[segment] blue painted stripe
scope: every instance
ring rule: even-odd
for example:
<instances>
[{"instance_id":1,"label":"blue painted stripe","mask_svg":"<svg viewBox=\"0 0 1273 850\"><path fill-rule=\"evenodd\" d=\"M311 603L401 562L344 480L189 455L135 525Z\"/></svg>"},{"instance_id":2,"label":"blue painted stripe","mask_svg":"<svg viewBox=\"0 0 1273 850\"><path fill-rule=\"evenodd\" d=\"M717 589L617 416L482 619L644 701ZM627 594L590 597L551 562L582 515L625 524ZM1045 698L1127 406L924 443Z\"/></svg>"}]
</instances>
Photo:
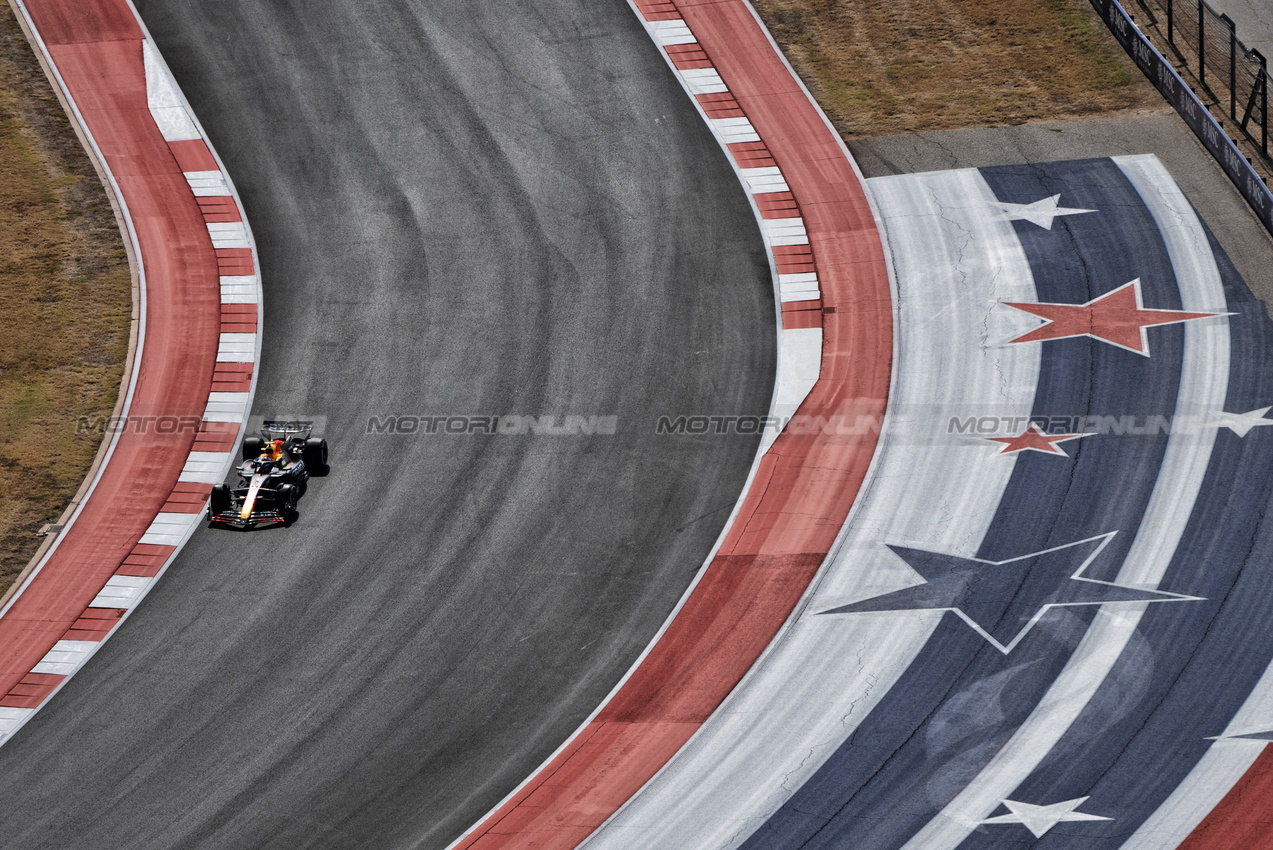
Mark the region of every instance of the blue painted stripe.
<instances>
[{"instance_id":1,"label":"blue painted stripe","mask_svg":"<svg viewBox=\"0 0 1273 850\"><path fill-rule=\"evenodd\" d=\"M898 847L933 817L996 753L1035 706L1086 631L1093 609L1053 609L1010 655L1002 654L949 613L923 652L882 703L824 765L744 846L755 848L820 847ZM1121 171L1108 159L1084 162L982 170L983 175L1003 202L1030 203L1060 192L1063 206L1095 209L1096 213L1057 218L1050 232L1024 221L1015 223L1042 301L1082 303L1140 277L1146 308L1179 309L1180 300L1169 258L1154 221ZM1144 513L1166 445L1166 435L1107 435L1068 442L1072 460L1029 453L1021 457L978 557L1000 561L1115 530L1119 533L1086 575L1107 580L1114 576ZM1175 410L1184 333L1179 325L1149 329L1152 357L1147 358L1088 338L1046 341L1034 414L1041 416L1104 415L1122 417L1170 416Z\"/></svg>"},{"instance_id":2,"label":"blue painted stripe","mask_svg":"<svg viewBox=\"0 0 1273 850\"><path fill-rule=\"evenodd\" d=\"M1259 427L1242 437L1226 429L1219 432L1200 498L1163 584L1166 588L1207 598L1202 604L1152 606L1142 620L1138 642L1119 659L1108 685L1013 799L1044 803L1090 795L1083 811L1113 817L1113 821L1061 823L1033 846L1044 848L1115 848L1167 798L1207 749L1206 737L1221 733L1273 658L1273 630L1267 628L1268 612L1273 609L1273 577L1269 570L1273 548L1273 524L1263 521L1273 490L1273 428ZM1229 303L1232 364L1225 410L1243 412L1273 405L1273 324L1208 231ZM982 828L960 846L968 848L1016 847L1030 834L1021 827Z\"/></svg>"}]
</instances>

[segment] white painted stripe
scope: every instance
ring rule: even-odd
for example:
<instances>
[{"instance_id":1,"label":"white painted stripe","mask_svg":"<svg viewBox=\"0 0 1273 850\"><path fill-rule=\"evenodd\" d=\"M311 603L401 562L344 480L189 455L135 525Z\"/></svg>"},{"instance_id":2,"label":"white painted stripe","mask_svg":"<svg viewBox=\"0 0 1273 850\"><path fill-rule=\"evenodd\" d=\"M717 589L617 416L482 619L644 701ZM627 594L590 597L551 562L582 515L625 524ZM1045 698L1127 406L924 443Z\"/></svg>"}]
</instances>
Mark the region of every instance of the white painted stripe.
<instances>
[{"instance_id":1,"label":"white painted stripe","mask_svg":"<svg viewBox=\"0 0 1273 850\"><path fill-rule=\"evenodd\" d=\"M115 575L110 578L88 607L117 608L130 609L139 601L145 590L155 579L144 577Z\"/></svg>"},{"instance_id":2,"label":"white painted stripe","mask_svg":"<svg viewBox=\"0 0 1273 850\"><path fill-rule=\"evenodd\" d=\"M0 744L5 741L35 713L37 709L6 707L0 707Z\"/></svg>"},{"instance_id":3,"label":"white painted stripe","mask_svg":"<svg viewBox=\"0 0 1273 850\"><path fill-rule=\"evenodd\" d=\"M823 334L821 328L784 329L779 331L779 371L770 413L778 422L784 423L795 413L815 384L820 374L822 343ZM760 451L761 455L767 451L777 438L780 428L776 426L764 429Z\"/></svg>"},{"instance_id":4,"label":"white painted stripe","mask_svg":"<svg viewBox=\"0 0 1273 850\"><path fill-rule=\"evenodd\" d=\"M247 248L251 247L243 221L237 222L210 222L206 224L207 230L215 248L221 249L228 248Z\"/></svg>"},{"instance_id":5,"label":"white painted stripe","mask_svg":"<svg viewBox=\"0 0 1273 850\"><path fill-rule=\"evenodd\" d=\"M744 117L728 118L709 119L709 122L725 144L760 141L760 138L748 119Z\"/></svg>"},{"instance_id":6,"label":"white painted stripe","mask_svg":"<svg viewBox=\"0 0 1273 850\"><path fill-rule=\"evenodd\" d=\"M1176 847L1186 838L1246 772L1263 751L1265 741L1223 737L1273 729L1273 665L1265 671L1247 699L1228 724L1221 739L1213 742L1204 755L1172 793L1122 846L1128 850L1155 850L1166 847ZM1180 206L1192 212L1192 207L1178 193L1172 193L1172 207ZM1129 162L1117 160L1125 172L1129 171ZM1185 323L1187 330L1192 323ZM1181 222L1189 220L1181 216Z\"/></svg>"},{"instance_id":7,"label":"white painted stripe","mask_svg":"<svg viewBox=\"0 0 1273 850\"><path fill-rule=\"evenodd\" d=\"M680 19L674 20L661 20L648 22L648 27L655 41L662 46L696 43L696 39L686 23Z\"/></svg>"},{"instance_id":8,"label":"white painted stripe","mask_svg":"<svg viewBox=\"0 0 1273 850\"><path fill-rule=\"evenodd\" d=\"M79 666L98 645L98 641L59 640L40 662L33 667L31 672L39 673L69 675Z\"/></svg>"},{"instance_id":9,"label":"white painted stripe","mask_svg":"<svg viewBox=\"0 0 1273 850\"><path fill-rule=\"evenodd\" d=\"M816 273L801 273L797 274L778 274L780 297L781 302L790 302L808 300L817 300L820 296L820 291Z\"/></svg>"},{"instance_id":10,"label":"white painted stripe","mask_svg":"<svg viewBox=\"0 0 1273 850\"><path fill-rule=\"evenodd\" d=\"M809 244L807 233L802 218L769 219L762 219L763 229L771 244L775 246L782 246L804 244Z\"/></svg>"},{"instance_id":11,"label":"white painted stripe","mask_svg":"<svg viewBox=\"0 0 1273 850\"><path fill-rule=\"evenodd\" d=\"M165 140L170 141L178 141L199 138L198 130L189 115L183 107L168 107L158 108L152 107L150 111L154 120Z\"/></svg>"},{"instance_id":12,"label":"white painted stripe","mask_svg":"<svg viewBox=\"0 0 1273 850\"><path fill-rule=\"evenodd\" d=\"M221 303L258 303L258 292L259 288L257 279L255 275L246 275L244 276L220 276L220 283Z\"/></svg>"},{"instance_id":13,"label":"white painted stripe","mask_svg":"<svg viewBox=\"0 0 1273 850\"><path fill-rule=\"evenodd\" d=\"M177 480L185 482L216 484L222 482L229 467L235 458L235 453L207 452L191 452Z\"/></svg>"},{"instance_id":14,"label":"white painted stripe","mask_svg":"<svg viewBox=\"0 0 1273 850\"><path fill-rule=\"evenodd\" d=\"M256 334L246 333L222 333L219 337L217 360L223 362L254 362L256 355Z\"/></svg>"},{"instance_id":15,"label":"white painted stripe","mask_svg":"<svg viewBox=\"0 0 1273 850\"><path fill-rule=\"evenodd\" d=\"M168 69L149 39L144 39L142 44L148 107L165 140L174 141L201 138L200 133L186 109L185 102Z\"/></svg>"},{"instance_id":16,"label":"white painted stripe","mask_svg":"<svg viewBox=\"0 0 1273 850\"><path fill-rule=\"evenodd\" d=\"M751 168L739 169L749 191L754 194L784 192L789 192L790 188L786 182L779 168L775 166Z\"/></svg>"},{"instance_id":17,"label":"white painted stripe","mask_svg":"<svg viewBox=\"0 0 1273 850\"><path fill-rule=\"evenodd\" d=\"M193 529L202 519L202 513L179 513L159 512L139 541L144 544L154 544L178 546L182 543Z\"/></svg>"},{"instance_id":18,"label":"white painted stripe","mask_svg":"<svg viewBox=\"0 0 1273 850\"><path fill-rule=\"evenodd\" d=\"M247 418L249 406L251 402L251 394L247 392L210 392L208 401L203 417L203 421L218 422L240 422Z\"/></svg>"},{"instance_id":19,"label":"white painted stripe","mask_svg":"<svg viewBox=\"0 0 1273 850\"><path fill-rule=\"evenodd\" d=\"M183 172L194 195L198 197L211 197L230 196L230 191L225 176L219 171Z\"/></svg>"},{"instance_id":20,"label":"white painted stripe","mask_svg":"<svg viewBox=\"0 0 1273 850\"><path fill-rule=\"evenodd\" d=\"M915 572L885 548L886 543L910 545L971 557L981 544L1017 460L944 434L950 411L987 410L999 415L1029 416L1039 369L1039 346L985 346L987 333L1004 338L1011 333L997 300L1037 301L1031 270L1011 225L984 214L993 193L975 170L882 178L866 183L881 215L894 260L898 345L889 408L871 477L866 481L830 563L788 624L725 702L657 776L583 845L591 849L631 847L736 848L787 801L869 714L925 644L943 612L915 611L824 617L816 612L920 583Z\"/></svg>"},{"instance_id":21,"label":"white painted stripe","mask_svg":"<svg viewBox=\"0 0 1273 850\"><path fill-rule=\"evenodd\" d=\"M1165 801L1132 835L1121 847L1125 850L1158 850L1177 847L1224 797L1260 756L1267 742L1248 739L1225 739L1214 741L1197 765Z\"/></svg>"},{"instance_id":22,"label":"white painted stripe","mask_svg":"<svg viewBox=\"0 0 1273 850\"><path fill-rule=\"evenodd\" d=\"M956 847L1028 778L1086 707L1131 639L1149 603L1102 606L1076 650L1037 707L994 758L945 808L904 846L912 850L938 850ZM1190 434L1173 431L1168 441L1160 471L1139 529L1115 581L1143 588L1158 587L1191 514L1210 459L1216 428L1201 428ZM1144 200L1164 238L1181 293L1183 310L1225 312L1226 304L1219 273L1204 230L1187 199L1155 156L1146 155L1114 159ZM1184 323L1184 352L1176 411L1222 410L1228 383L1230 344L1227 318Z\"/></svg>"},{"instance_id":23,"label":"white painted stripe","mask_svg":"<svg viewBox=\"0 0 1273 850\"><path fill-rule=\"evenodd\" d=\"M695 69L687 69L679 71L687 86L692 94L706 94L727 92L728 88L717 71L713 68L699 68Z\"/></svg>"}]
</instances>

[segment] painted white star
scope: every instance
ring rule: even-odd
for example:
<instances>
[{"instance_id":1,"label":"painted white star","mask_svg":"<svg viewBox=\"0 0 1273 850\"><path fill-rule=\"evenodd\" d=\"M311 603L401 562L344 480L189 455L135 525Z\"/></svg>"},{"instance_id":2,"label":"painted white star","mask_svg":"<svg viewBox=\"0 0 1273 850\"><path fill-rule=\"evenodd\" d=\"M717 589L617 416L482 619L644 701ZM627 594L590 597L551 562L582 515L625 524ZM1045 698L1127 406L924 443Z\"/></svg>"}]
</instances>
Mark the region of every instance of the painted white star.
<instances>
[{"instance_id":1,"label":"painted white star","mask_svg":"<svg viewBox=\"0 0 1273 850\"><path fill-rule=\"evenodd\" d=\"M1051 230L1054 217L1095 212L1095 210L1066 208L1059 207L1060 193L1028 204L1017 204L1005 202L997 202L997 206L1005 213L1005 220L1026 220L1047 230Z\"/></svg>"},{"instance_id":2,"label":"painted white star","mask_svg":"<svg viewBox=\"0 0 1273 850\"><path fill-rule=\"evenodd\" d=\"M1273 425L1273 419L1265 419L1265 415L1272 407L1267 407L1244 413L1236 413L1221 411L1213 412L1212 416L1218 427L1227 427L1240 437L1244 437L1253 428L1259 426Z\"/></svg>"},{"instance_id":3,"label":"painted white star","mask_svg":"<svg viewBox=\"0 0 1273 850\"><path fill-rule=\"evenodd\" d=\"M1021 823L1027 827L1036 838L1041 838L1061 821L1107 821L1113 818L1083 813L1075 810L1090 798L1085 796L1079 798L1047 805L1037 805L1005 799L1001 802L1012 813L981 820L980 824Z\"/></svg>"}]
</instances>

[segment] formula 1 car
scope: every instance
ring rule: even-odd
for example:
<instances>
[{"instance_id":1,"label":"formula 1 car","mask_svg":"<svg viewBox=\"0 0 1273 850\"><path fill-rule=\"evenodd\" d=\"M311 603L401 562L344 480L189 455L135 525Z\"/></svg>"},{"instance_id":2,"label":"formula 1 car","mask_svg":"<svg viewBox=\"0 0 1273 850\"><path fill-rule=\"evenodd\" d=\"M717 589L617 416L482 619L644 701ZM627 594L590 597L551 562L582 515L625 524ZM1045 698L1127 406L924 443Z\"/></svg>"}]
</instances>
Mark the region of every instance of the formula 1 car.
<instances>
[{"instance_id":1,"label":"formula 1 car","mask_svg":"<svg viewBox=\"0 0 1273 850\"><path fill-rule=\"evenodd\" d=\"M266 421L261 430L261 437L249 437L243 441L242 461L236 470L241 482L234 489L223 483L215 485L211 492L207 517L212 524L248 529L264 524L286 524L295 518L297 501L306 491L308 478L328 474L328 451L325 439L311 436L313 422L291 421Z\"/></svg>"}]
</instances>

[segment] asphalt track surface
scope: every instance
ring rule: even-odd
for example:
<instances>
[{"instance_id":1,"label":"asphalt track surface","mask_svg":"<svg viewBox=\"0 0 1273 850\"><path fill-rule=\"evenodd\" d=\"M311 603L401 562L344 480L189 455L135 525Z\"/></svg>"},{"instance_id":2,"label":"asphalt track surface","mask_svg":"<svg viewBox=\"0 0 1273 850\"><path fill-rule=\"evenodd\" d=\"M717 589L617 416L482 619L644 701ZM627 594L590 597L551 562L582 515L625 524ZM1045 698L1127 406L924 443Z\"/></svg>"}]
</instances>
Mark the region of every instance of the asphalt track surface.
<instances>
[{"instance_id":1,"label":"asphalt track surface","mask_svg":"<svg viewBox=\"0 0 1273 850\"><path fill-rule=\"evenodd\" d=\"M505 795L580 723L646 645L708 553L741 489L757 439L656 436L659 414L764 414L773 383L774 311L770 278L751 210L720 151L625 3L588 1L540 3L139 3L141 13L240 189L259 246L265 289L264 353L254 414L320 416L334 456L331 476L313 482L292 528L250 535L200 530L138 611L49 705L0 751L0 847L442 847ZM371 415L614 415L615 435L367 435Z\"/></svg>"}]
</instances>

